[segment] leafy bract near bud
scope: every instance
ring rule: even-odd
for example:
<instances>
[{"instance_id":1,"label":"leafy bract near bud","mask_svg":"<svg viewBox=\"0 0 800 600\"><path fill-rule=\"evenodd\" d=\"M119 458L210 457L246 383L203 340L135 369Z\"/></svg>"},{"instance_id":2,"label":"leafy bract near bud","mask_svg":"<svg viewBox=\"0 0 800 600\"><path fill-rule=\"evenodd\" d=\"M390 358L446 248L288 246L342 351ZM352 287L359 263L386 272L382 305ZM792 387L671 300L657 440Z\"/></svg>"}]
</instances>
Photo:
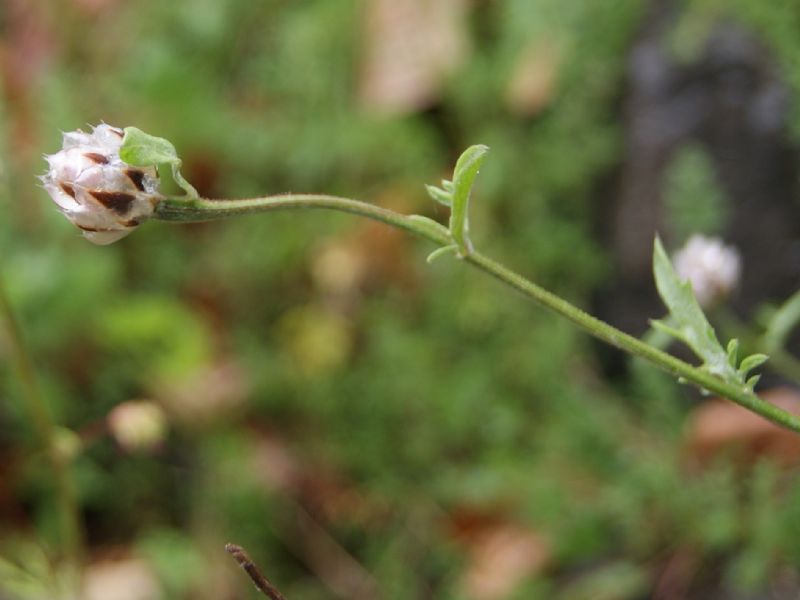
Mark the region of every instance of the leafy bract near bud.
<instances>
[{"instance_id":1,"label":"leafy bract near bud","mask_svg":"<svg viewBox=\"0 0 800 600\"><path fill-rule=\"evenodd\" d=\"M653 269L658 292L669 311L667 319L650 321L655 328L685 343L703 360L703 369L729 383L742 385L746 392L752 393L755 385L758 381L759 375L748 377L748 372L762 364L769 358L763 354L754 354L743 358L737 368L739 342L732 339L724 349L720 343L713 328L707 319L693 289L693 280L683 279L670 260L659 238L654 240Z\"/></svg>"},{"instance_id":2,"label":"leafy bract near bud","mask_svg":"<svg viewBox=\"0 0 800 600\"><path fill-rule=\"evenodd\" d=\"M124 134L123 130L104 124L93 127L91 134L79 131L64 133L62 150L45 158L49 165L48 171L41 179L45 188L60 210L72 223L82 230L84 236L91 242L102 245L113 243L128 234L151 215L160 200L158 173L154 165L135 166L125 162L119 157Z\"/></svg>"}]
</instances>

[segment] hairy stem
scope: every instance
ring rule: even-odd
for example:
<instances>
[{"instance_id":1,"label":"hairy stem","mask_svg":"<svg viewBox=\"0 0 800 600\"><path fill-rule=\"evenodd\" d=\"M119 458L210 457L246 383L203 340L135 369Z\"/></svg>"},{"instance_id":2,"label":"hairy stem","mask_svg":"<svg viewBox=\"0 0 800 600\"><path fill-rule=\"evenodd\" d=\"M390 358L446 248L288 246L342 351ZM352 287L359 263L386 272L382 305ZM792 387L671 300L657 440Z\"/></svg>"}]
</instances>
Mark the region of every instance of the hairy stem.
<instances>
[{"instance_id":1,"label":"hairy stem","mask_svg":"<svg viewBox=\"0 0 800 600\"><path fill-rule=\"evenodd\" d=\"M298 209L324 209L354 214L375 220L417 234L439 245L447 245L452 244L447 228L427 218L416 216L408 216L361 201L325 195L309 194L286 194L273 196L236 200L216 200L197 198L166 198L157 205L155 217L167 221L192 222L201 222L242 215L279 210Z\"/></svg>"},{"instance_id":2,"label":"hairy stem","mask_svg":"<svg viewBox=\"0 0 800 600\"><path fill-rule=\"evenodd\" d=\"M58 430L38 387L32 360L25 344L21 330L0 279L0 319L5 321L8 337L22 389L24 404L40 446L45 454L55 483L61 541L64 557L78 573L83 559L83 530L72 479L69 470L69 460L60 449Z\"/></svg>"},{"instance_id":3,"label":"hairy stem","mask_svg":"<svg viewBox=\"0 0 800 600\"><path fill-rule=\"evenodd\" d=\"M556 295L542 288L526 278L478 252L470 252L463 260L517 290L540 305L568 319L595 337L633 355L637 356L670 373L709 391L729 399L778 425L800 433L800 418L767 402L740 386L726 382L630 335L590 315ZM218 200L183 198L167 198L158 205L155 216L161 220L187 222L206 221L231 216L286 209L326 209L350 213L379 221L411 232L440 246L450 246L454 243L446 227L426 218L415 216L407 216L360 201L332 196L309 194L287 194L240 200Z\"/></svg>"}]
</instances>

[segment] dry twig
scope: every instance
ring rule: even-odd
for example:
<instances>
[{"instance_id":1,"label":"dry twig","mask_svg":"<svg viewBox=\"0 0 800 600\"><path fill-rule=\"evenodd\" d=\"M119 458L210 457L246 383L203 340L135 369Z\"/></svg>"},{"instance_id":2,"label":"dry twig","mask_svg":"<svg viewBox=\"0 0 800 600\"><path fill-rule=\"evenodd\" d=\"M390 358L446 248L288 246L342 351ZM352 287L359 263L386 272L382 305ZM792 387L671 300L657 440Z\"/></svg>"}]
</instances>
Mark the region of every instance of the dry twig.
<instances>
[{"instance_id":1,"label":"dry twig","mask_svg":"<svg viewBox=\"0 0 800 600\"><path fill-rule=\"evenodd\" d=\"M225 550L236 560L239 565L248 575L259 590L266 596L272 600L287 600L267 579L259 570L242 547L231 543L225 545Z\"/></svg>"}]
</instances>

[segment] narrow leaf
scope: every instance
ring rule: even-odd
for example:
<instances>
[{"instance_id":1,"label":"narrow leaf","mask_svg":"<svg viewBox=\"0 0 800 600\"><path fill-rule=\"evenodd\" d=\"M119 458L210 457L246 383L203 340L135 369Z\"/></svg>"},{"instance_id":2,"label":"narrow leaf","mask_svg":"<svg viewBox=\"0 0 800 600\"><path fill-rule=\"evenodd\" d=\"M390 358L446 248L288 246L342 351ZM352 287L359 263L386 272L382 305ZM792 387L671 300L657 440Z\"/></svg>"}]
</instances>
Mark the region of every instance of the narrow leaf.
<instances>
[{"instance_id":1,"label":"narrow leaf","mask_svg":"<svg viewBox=\"0 0 800 600\"><path fill-rule=\"evenodd\" d=\"M667 334L682 341L685 341L682 333L678 330L671 326L667 324L662 320L654 319L650 321L652 327L657 330Z\"/></svg>"},{"instance_id":2,"label":"narrow leaf","mask_svg":"<svg viewBox=\"0 0 800 600\"><path fill-rule=\"evenodd\" d=\"M746 382L746 387L751 391L753 390L755 386L758 382L760 380L761 376L760 374L750 377Z\"/></svg>"},{"instance_id":3,"label":"narrow leaf","mask_svg":"<svg viewBox=\"0 0 800 600\"><path fill-rule=\"evenodd\" d=\"M728 342L726 351L728 363L731 367L736 368L737 363L739 343L738 339L734 338Z\"/></svg>"},{"instance_id":4,"label":"narrow leaf","mask_svg":"<svg viewBox=\"0 0 800 600\"><path fill-rule=\"evenodd\" d=\"M426 190L431 198L435 201L448 207L452 205L452 195L444 190L431 185L425 185Z\"/></svg>"},{"instance_id":5,"label":"narrow leaf","mask_svg":"<svg viewBox=\"0 0 800 600\"><path fill-rule=\"evenodd\" d=\"M433 219L425 216L413 214L406 217L410 220L423 225L427 228L434 230L436 230L441 233L446 233L446 228L441 224Z\"/></svg>"},{"instance_id":6,"label":"narrow leaf","mask_svg":"<svg viewBox=\"0 0 800 600\"><path fill-rule=\"evenodd\" d=\"M426 260L427 263L430 264L439 258L447 254L452 253L457 253L458 247L454 244L452 245L444 246L439 248L435 250L429 254Z\"/></svg>"},{"instance_id":7,"label":"narrow leaf","mask_svg":"<svg viewBox=\"0 0 800 600\"><path fill-rule=\"evenodd\" d=\"M761 365L768 360L768 356L764 354L753 354L743 359L740 365L738 370L741 375L744 376L750 371L755 368Z\"/></svg>"},{"instance_id":8,"label":"narrow leaf","mask_svg":"<svg viewBox=\"0 0 800 600\"><path fill-rule=\"evenodd\" d=\"M470 253L472 249L468 236L468 204L474 182L486 153L488 152L488 147L484 145L474 145L465 150L459 158L454 169L452 208L450 223L450 232L462 256Z\"/></svg>"}]
</instances>

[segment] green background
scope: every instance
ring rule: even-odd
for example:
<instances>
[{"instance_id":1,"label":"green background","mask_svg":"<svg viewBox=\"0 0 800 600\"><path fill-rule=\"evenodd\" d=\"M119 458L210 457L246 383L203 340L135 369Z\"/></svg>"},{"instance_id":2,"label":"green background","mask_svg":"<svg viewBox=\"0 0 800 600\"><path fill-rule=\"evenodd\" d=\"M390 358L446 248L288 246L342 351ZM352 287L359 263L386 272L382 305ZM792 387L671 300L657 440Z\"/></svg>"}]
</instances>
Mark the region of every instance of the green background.
<instances>
[{"instance_id":1,"label":"green background","mask_svg":"<svg viewBox=\"0 0 800 600\"><path fill-rule=\"evenodd\" d=\"M73 467L94 562L123 555L144 557L158 575L164 598L255 598L256 594L221 548L229 541L244 545L287 597L298 599L358 597L357 587L337 591L335 581L367 573L384 598L478 598L468 583L487 535L504 528L546 547L547 564L513 580L506 598L649 598L676 561L687 560L686 597L793 597L752 595L800 577L800 490L793 472L756 457L743 469L722 458L697 470L687 455L687 415L698 400L690 390L650 371L612 379L602 368L602 351L570 325L528 304L512 291L447 257L426 266L427 243L348 216L296 212L197 225L147 224L113 247L92 247L58 213L36 181L64 131L103 121L169 138L184 160L184 174L205 196L242 197L290 191L339 194L446 221L447 211L427 198L423 185L446 177L461 149L478 142L491 146L472 203L472 238L479 248L585 308L616 269L596 232L600 184L623 160L625 68L647 7L642 1L512 0L466 3L457 22L443 23L465 41L455 65L434 77L426 100L400 107L364 96L366 66L378 38L367 1L142 0L137 2L14 0L0 7L0 55L4 69L0 123L0 269L37 367L38 380L58 422L80 433L86 443ZM39 546L58 556L50 476L26 417L8 345L0 334L0 552L15 563ZM732 17L761 39L790 88L800 84L797 2L682 2L670 39L676 61L691 61L703 47L711 22ZM674 219L686 231L714 228L723 198L703 153L692 146L671 171ZM101 430L104 417L119 403L140 397L159 401L169 413L170 435L153 454L127 454ZM545 57L529 67L544 72L541 94L525 111L507 99L521 54L532 44ZM710 199L699 217L684 216L695 195Z\"/></svg>"}]
</instances>

